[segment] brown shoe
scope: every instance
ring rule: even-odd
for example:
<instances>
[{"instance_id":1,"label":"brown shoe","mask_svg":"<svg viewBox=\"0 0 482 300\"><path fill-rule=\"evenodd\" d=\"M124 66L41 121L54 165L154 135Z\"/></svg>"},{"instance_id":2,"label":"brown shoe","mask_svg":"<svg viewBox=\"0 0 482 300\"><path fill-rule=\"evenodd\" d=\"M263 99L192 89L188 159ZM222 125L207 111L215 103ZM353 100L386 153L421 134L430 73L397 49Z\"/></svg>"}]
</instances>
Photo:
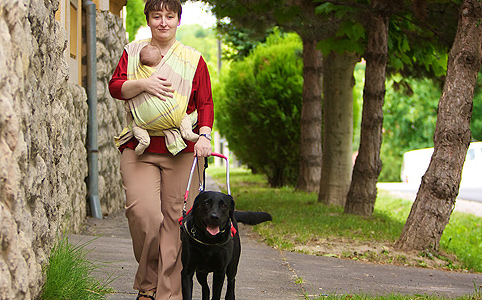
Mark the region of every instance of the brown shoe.
<instances>
[{"instance_id":1,"label":"brown shoe","mask_svg":"<svg viewBox=\"0 0 482 300\"><path fill-rule=\"evenodd\" d=\"M154 291L150 291L142 292L140 290L136 299L137 300L141 300L141 297L152 300L155 300L156 292Z\"/></svg>"}]
</instances>

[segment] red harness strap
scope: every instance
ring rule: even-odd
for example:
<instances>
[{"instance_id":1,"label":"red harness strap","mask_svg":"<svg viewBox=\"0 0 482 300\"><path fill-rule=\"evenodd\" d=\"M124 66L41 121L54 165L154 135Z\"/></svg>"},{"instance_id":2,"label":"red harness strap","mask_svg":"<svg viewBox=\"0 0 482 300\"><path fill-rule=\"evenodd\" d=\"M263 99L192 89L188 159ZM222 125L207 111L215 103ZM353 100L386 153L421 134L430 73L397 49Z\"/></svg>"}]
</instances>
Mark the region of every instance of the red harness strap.
<instances>
[{"instance_id":1,"label":"red harness strap","mask_svg":"<svg viewBox=\"0 0 482 300\"><path fill-rule=\"evenodd\" d=\"M183 219L184 219L184 215L182 216L178 219L179 225L183 226L182 225ZM185 215L189 214L191 212L192 208L193 207L191 207Z\"/></svg>"}]
</instances>

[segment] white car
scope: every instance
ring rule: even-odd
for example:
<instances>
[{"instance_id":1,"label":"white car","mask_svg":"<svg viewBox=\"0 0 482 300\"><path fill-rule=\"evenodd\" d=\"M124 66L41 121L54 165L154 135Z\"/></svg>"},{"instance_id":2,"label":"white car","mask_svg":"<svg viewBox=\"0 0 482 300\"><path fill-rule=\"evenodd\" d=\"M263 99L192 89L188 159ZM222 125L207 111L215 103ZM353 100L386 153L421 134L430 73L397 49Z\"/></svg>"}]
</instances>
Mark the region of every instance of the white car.
<instances>
[{"instance_id":1,"label":"white car","mask_svg":"<svg viewBox=\"0 0 482 300\"><path fill-rule=\"evenodd\" d=\"M404 153L401 171L401 181L410 184L419 185L422 177L425 173L429 165L434 148L426 148L424 149L414 150ZM482 142L472 142L469 147L463 169L462 175L461 186L465 186L478 187L482 186L482 180L480 177L480 173L482 169Z\"/></svg>"}]
</instances>

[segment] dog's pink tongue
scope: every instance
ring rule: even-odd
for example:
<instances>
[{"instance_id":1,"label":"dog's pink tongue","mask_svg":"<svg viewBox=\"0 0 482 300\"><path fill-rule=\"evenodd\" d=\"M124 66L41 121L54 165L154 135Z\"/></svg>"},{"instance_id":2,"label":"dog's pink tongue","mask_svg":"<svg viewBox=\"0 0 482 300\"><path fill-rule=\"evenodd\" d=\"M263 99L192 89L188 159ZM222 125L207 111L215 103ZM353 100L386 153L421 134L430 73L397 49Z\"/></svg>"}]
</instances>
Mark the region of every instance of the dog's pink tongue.
<instances>
[{"instance_id":1,"label":"dog's pink tongue","mask_svg":"<svg viewBox=\"0 0 482 300\"><path fill-rule=\"evenodd\" d=\"M214 236L215 235L217 235L220 231L219 226L216 226L208 225L207 228L206 228L209 233Z\"/></svg>"}]
</instances>

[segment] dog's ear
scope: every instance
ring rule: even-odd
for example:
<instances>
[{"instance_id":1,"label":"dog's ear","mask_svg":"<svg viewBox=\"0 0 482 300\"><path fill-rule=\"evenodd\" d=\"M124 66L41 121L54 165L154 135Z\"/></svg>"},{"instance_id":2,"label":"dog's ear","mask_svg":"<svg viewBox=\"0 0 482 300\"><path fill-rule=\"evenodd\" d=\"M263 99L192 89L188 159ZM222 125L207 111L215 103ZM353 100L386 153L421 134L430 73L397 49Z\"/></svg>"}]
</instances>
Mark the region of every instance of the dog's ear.
<instances>
[{"instance_id":1,"label":"dog's ear","mask_svg":"<svg viewBox=\"0 0 482 300\"><path fill-rule=\"evenodd\" d=\"M199 202L200 204L202 200L201 200L204 196L205 192L203 191L201 192L196 196L194 201L192 207L191 211L194 212L199 205Z\"/></svg>"}]
</instances>

